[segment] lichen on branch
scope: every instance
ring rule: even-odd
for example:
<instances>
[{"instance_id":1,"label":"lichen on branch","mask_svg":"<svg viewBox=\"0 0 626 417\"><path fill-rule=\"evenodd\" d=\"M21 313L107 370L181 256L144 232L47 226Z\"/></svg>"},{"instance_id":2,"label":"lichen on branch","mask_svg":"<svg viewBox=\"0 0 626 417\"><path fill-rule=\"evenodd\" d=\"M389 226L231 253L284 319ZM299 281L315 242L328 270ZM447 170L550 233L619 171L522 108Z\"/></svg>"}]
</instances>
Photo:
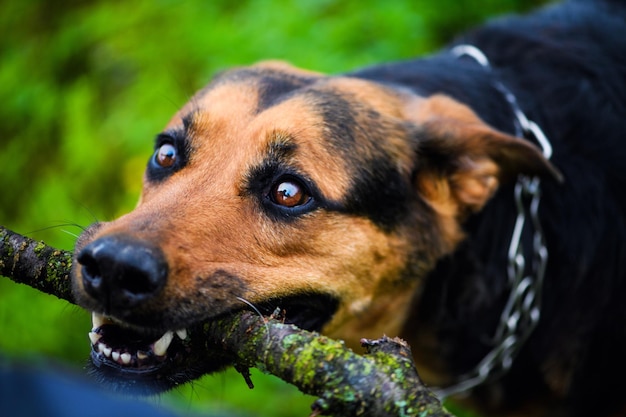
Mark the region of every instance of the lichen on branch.
<instances>
[{"instance_id":1,"label":"lichen on branch","mask_svg":"<svg viewBox=\"0 0 626 417\"><path fill-rule=\"evenodd\" d=\"M434 394L424 387L419 378L412 360L410 349L404 341L385 337L378 340L362 340L366 353L363 357L346 348L343 343L312 332L304 331L292 325L282 323L274 318L265 319L250 312L243 312L238 315L207 323L204 328L207 338L219 341L222 349L232 354L237 368L255 367L274 375L294 385L303 392L320 397L312 406L314 414L345 416L451 416L442 406Z\"/></svg>"}]
</instances>

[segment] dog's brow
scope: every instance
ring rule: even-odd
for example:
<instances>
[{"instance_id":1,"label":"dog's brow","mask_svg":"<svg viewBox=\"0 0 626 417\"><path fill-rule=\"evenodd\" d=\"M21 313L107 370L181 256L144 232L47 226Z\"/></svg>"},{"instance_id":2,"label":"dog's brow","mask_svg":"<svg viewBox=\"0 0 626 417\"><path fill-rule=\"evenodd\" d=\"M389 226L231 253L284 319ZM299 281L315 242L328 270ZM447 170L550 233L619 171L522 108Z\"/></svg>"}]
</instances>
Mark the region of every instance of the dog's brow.
<instances>
[{"instance_id":1,"label":"dog's brow","mask_svg":"<svg viewBox=\"0 0 626 417\"><path fill-rule=\"evenodd\" d=\"M196 117L197 113L196 111L192 111L184 116L182 119L183 126L186 132L187 132L192 129L195 117Z\"/></svg>"},{"instance_id":2,"label":"dog's brow","mask_svg":"<svg viewBox=\"0 0 626 417\"><path fill-rule=\"evenodd\" d=\"M194 131L196 131L202 125L203 117L206 117L206 114L203 114L201 110L196 109L191 111L186 114L181 118L183 126L183 130L186 136L193 136Z\"/></svg>"},{"instance_id":3,"label":"dog's brow","mask_svg":"<svg viewBox=\"0 0 626 417\"><path fill-rule=\"evenodd\" d=\"M182 121L182 128L180 125L171 127L167 129L163 132L157 135L155 141L155 145L158 146L163 140L168 138L174 140L181 145L187 146L189 141L188 139L191 133L195 127L195 122L198 111L193 111L180 118Z\"/></svg>"},{"instance_id":4,"label":"dog's brow","mask_svg":"<svg viewBox=\"0 0 626 417\"><path fill-rule=\"evenodd\" d=\"M264 155L259 163L251 167L245 178L241 189L243 190L242 194L253 194L265 188L278 171L286 169L290 166L290 158L296 150L297 146L290 135L280 132L274 132L269 135L269 139L265 148Z\"/></svg>"},{"instance_id":5,"label":"dog's brow","mask_svg":"<svg viewBox=\"0 0 626 417\"><path fill-rule=\"evenodd\" d=\"M271 138L267 146L267 158L275 161L276 162L284 161L286 159L294 153L297 147L291 136L285 133L281 132L275 132L271 134Z\"/></svg>"},{"instance_id":6,"label":"dog's brow","mask_svg":"<svg viewBox=\"0 0 626 417\"><path fill-rule=\"evenodd\" d=\"M155 144L155 148L160 146L164 142L173 142L181 149L186 150L188 145L187 135L185 131L179 127L178 128L174 127L167 130L163 132L158 134L155 138L154 142Z\"/></svg>"},{"instance_id":7,"label":"dog's brow","mask_svg":"<svg viewBox=\"0 0 626 417\"><path fill-rule=\"evenodd\" d=\"M168 136L174 139L178 143L180 147L190 152L190 139L193 135L194 131L197 130L200 123L201 114L199 110L193 110L181 117L182 126L172 127L159 136ZM157 143L159 138L157 137Z\"/></svg>"}]
</instances>

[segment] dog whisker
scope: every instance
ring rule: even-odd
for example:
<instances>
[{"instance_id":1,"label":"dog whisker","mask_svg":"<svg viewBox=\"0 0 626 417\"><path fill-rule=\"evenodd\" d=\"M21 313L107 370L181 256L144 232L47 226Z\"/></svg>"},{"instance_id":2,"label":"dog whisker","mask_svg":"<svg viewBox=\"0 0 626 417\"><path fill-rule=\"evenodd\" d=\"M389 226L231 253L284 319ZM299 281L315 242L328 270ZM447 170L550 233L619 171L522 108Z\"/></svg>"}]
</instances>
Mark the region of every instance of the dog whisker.
<instances>
[{"instance_id":1,"label":"dog whisker","mask_svg":"<svg viewBox=\"0 0 626 417\"><path fill-rule=\"evenodd\" d=\"M236 297L237 299L247 305L251 307L258 315L260 317L264 320L265 325L267 332L267 338L269 342L270 336L270 329L266 319L259 309L252 303L249 301L241 297L237 296Z\"/></svg>"},{"instance_id":2,"label":"dog whisker","mask_svg":"<svg viewBox=\"0 0 626 417\"><path fill-rule=\"evenodd\" d=\"M62 232L75 238L78 239L79 235L75 233L73 233L68 230L63 229L62 231L61 229Z\"/></svg>"},{"instance_id":3,"label":"dog whisker","mask_svg":"<svg viewBox=\"0 0 626 417\"><path fill-rule=\"evenodd\" d=\"M27 233L28 234L34 234L49 230L56 229L54 228L69 227L74 227L78 228L83 232L88 228L77 223L71 222L64 222L58 224L45 227L38 229L33 230ZM63 230L63 232L68 233L75 237L78 237L78 235L70 233L67 231Z\"/></svg>"}]
</instances>

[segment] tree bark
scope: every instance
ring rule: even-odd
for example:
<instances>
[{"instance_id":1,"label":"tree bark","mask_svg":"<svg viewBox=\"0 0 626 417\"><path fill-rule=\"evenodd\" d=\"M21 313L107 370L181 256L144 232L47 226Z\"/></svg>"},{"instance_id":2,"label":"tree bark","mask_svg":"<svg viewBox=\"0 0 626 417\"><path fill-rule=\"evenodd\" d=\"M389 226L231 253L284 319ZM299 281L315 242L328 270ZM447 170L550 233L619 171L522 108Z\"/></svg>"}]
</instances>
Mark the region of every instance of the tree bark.
<instances>
[{"instance_id":1,"label":"tree bark","mask_svg":"<svg viewBox=\"0 0 626 417\"><path fill-rule=\"evenodd\" d=\"M434 394L421 383L414 365L409 347L403 340L384 337L378 340L362 340L366 353L362 356L355 354L341 342L281 322L278 312L267 319L248 311L204 324L204 337L232 357L236 367L251 385L247 371L251 366L272 374L299 388L302 392L320 397L312 404L313 415L356 416L414 416L451 417ZM25 284L74 304L69 274L72 260L71 252L58 250L10 231L0 225L0 274L16 282Z\"/></svg>"},{"instance_id":2,"label":"tree bark","mask_svg":"<svg viewBox=\"0 0 626 417\"><path fill-rule=\"evenodd\" d=\"M34 240L18 234L0 226L0 275L7 277L15 282L25 284L42 292L53 295L74 304L71 288L70 272L72 261L72 253L50 247L43 242Z\"/></svg>"}]
</instances>

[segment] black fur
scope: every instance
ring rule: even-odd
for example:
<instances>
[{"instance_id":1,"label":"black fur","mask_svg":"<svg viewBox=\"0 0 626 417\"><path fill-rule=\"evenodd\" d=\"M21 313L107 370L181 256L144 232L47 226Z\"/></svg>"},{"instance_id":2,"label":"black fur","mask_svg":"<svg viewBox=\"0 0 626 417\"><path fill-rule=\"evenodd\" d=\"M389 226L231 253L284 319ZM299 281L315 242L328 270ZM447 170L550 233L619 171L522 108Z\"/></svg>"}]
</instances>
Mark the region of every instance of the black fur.
<instances>
[{"instance_id":1,"label":"black fur","mask_svg":"<svg viewBox=\"0 0 626 417\"><path fill-rule=\"evenodd\" d=\"M256 112L260 113L278 104L291 97L291 93L309 85L316 81L319 77L302 75L286 74L282 71L269 68L245 68L235 71L228 71L217 75L207 87L200 92L201 95L214 88L224 83L240 82L245 83L253 83L258 88L259 94L258 106Z\"/></svg>"},{"instance_id":2,"label":"black fur","mask_svg":"<svg viewBox=\"0 0 626 417\"><path fill-rule=\"evenodd\" d=\"M412 192L412 187L403 174L399 172L392 159L381 146L393 129L403 129L403 126L385 126L385 121L373 110L364 108L356 101L347 100L338 93L311 91L315 111L320 111L328 134L324 141L346 161L346 168L352 171L350 177L354 180L346 194L346 200L343 205L348 213L367 217L384 230L391 230L400 223L406 220L409 206L407 202ZM368 152L362 152L365 147L370 148ZM358 118L363 114L367 114L366 118Z\"/></svg>"},{"instance_id":3,"label":"black fur","mask_svg":"<svg viewBox=\"0 0 626 417\"><path fill-rule=\"evenodd\" d=\"M540 216L548 244L549 260L543 295L541 321L505 378L477 389L478 396L490 402L499 393L499 402L510 406L543 395L547 385L543 373L547 367L561 366L570 372L571 380L565 374L563 398L552 415L581 416L585 415L604 416L624 410L626 333L626 159L626 7L623 2L571 1L544 9L529 17L511 17L495 21L461 38L457 43L469 43L481 49L489 59L493 68L489 72L471 59L460 59L446 51L426 59L384 65L355 72L355 76L410 88L422 95L446 93L469 105L486 121L498 129L514 133L511 109L494 85L500 81L514 93L526 115L541 126L554 147L553 163L564 174L565 184L543 180ZM454 374L459 375L472 369L491 347L489 343L508 294L506 282L506 256L515 217L512 186L504 186L484 210L467 221L468 240L451 256L441 261L427 281L417 312L407 331L416 332L423 328L436 328L441 346L441 355ZM530 236L524 236L527 253L532 253Z\"/></svg>"},{"instance_id":4,"label":"black fur","mask_svg":"<svg viewBox=\"0 0 626 417\"><path fill-rule=\"evenodd\" d=\"M281 72L274 73L271 71L265 70L259 81L260 85L259 103L257 111L259 113L281 102L285 99L289 97L289 93L305 86L313 82L315 78L311 77L287 76Z\"/></svg>"}]
</instances>

